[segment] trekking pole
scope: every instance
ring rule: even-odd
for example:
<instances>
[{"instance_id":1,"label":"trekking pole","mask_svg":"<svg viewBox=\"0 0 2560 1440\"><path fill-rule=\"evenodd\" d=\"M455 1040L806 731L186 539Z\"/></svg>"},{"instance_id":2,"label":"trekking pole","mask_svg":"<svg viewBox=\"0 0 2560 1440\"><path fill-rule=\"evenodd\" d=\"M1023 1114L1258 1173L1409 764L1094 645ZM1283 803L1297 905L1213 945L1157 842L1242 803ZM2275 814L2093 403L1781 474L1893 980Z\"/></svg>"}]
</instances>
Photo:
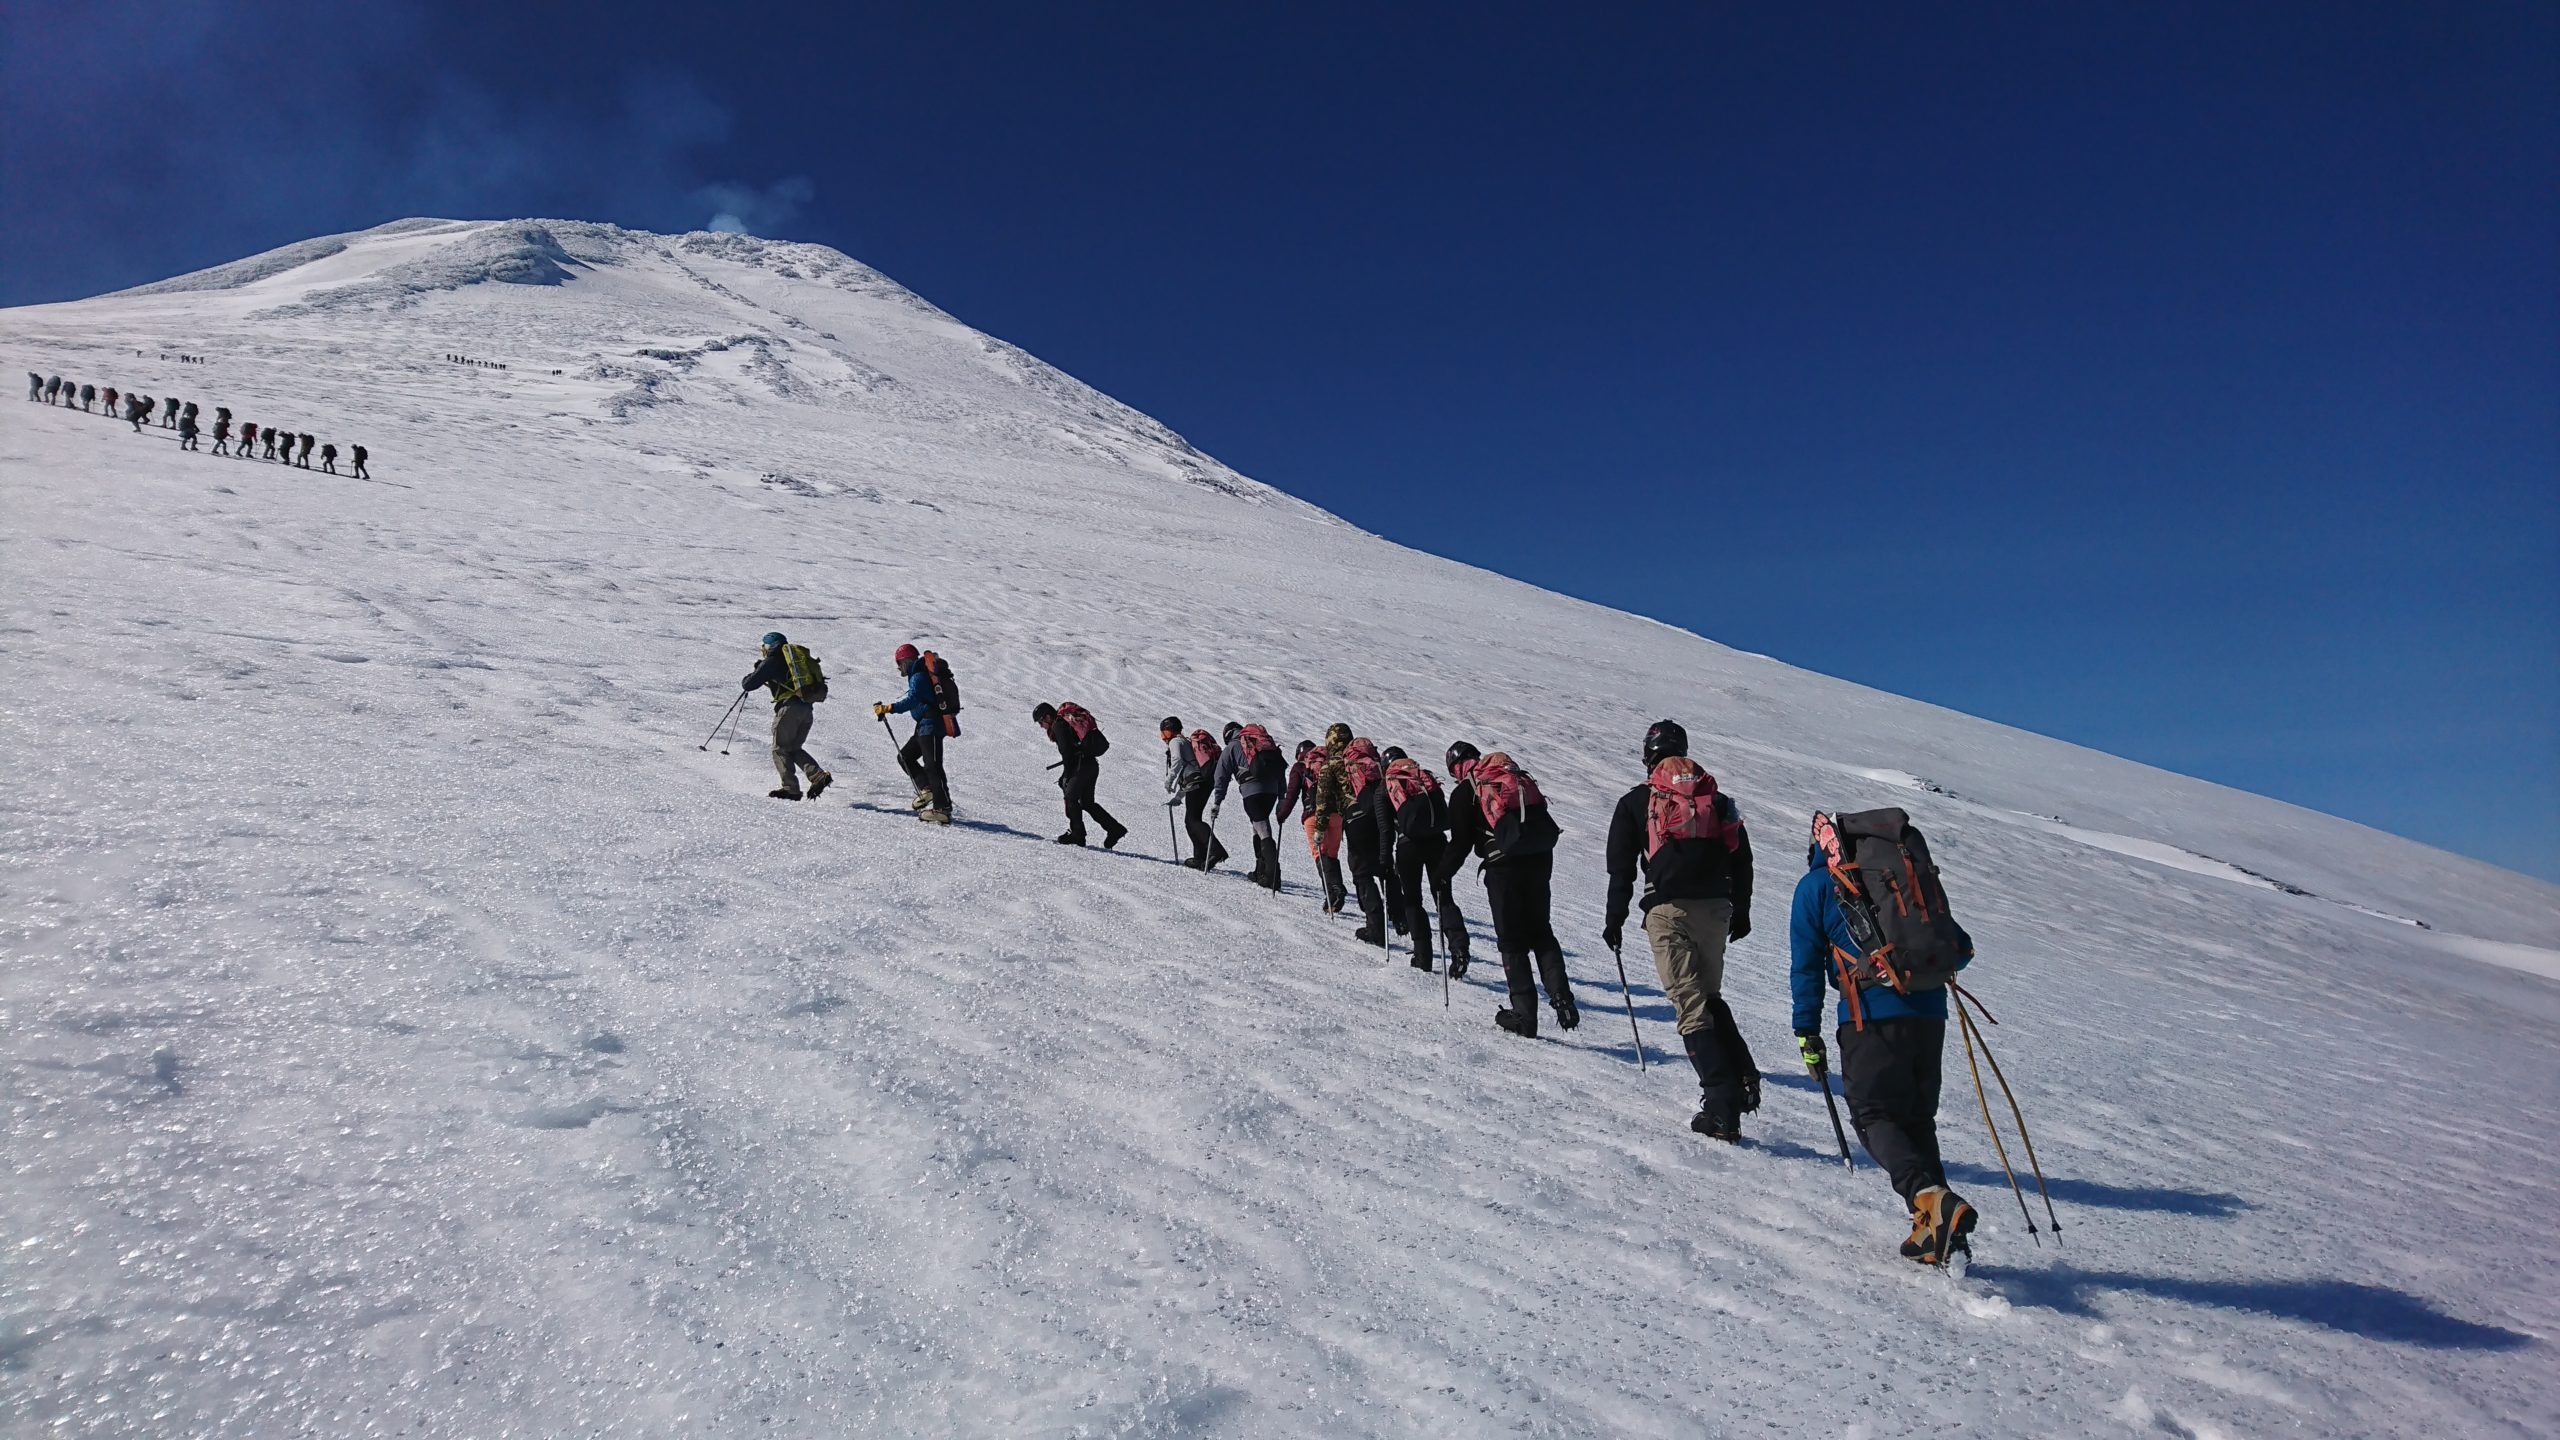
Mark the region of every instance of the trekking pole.
<instances>
[{"instance_id":1,"label":"trekking pole","mask_svg":"<svg viewBox=\"0 0 2560 1440\"><path fill-rule=\"evenodd\" d=\"M1808 1065L1808 1070L1821 1089L1844 1166L1847 1170L1854 1172L1854 1165L1834 1095L1828 1082L1827 1065Z\"/></svg>"},{"instance_id":2,"label":"trekking pole","mask_svg":"<svg viewBox=\"0 0 2560 1440\"><path fill-rule=\"evenodd\" d=\"M1215 829L1218 808L1213 804L1205 823L1208 831L1208 842L1201 850L1200 872L1205 880L1210 871L1212 857L1219 846Z\"/></svg>"},{"instance_id":3,"label":"trekking pole","mask_svg":"<svg viewBox=\"0 0 2560 1440\"><path fill-rule=\"evenodd\" d=\"M2041 1239L2007 1156L2004 1143L1992 1120L1974 1051L1974 1030L1964 1011L1959 1009L1960 1030L1982 1114L2004 1172L2020 1205L2022 1217L2035 1244L2040 1248Z\"/></svg>"},{"instance_id":4,"label":"trekking pole","mask_svg":"<svg viewBox=\"0 0 2560 1440\"><path fill-rule=\"evenodd\" d=\"M725 710L705 741L698 745L698 750L707 751L712 740L718 738L722 729L727 725L731 715L740 708L747 692L742 690Z\"/></svg>"},{"instance_id":5,"label":"trekking pole","mask_svg":"<svg viewBox=\"0 0 2560 1440\"><path fill-rule=\"evenodd\" d=\"M2040 1200L2048 1213L2049 1227L2059 1247L2059 1224L2022 1112L1988 1043L1987 1036L1975 1031L1982 1044L1983 1056L1991 1066L1995 1079L2001 1086L2019 1132L2034 1177L2038 1184ZM1969 994L1950 980L1949 985L1958 1003L1960 1020L1967 1029L1974 1028L1969 1012L1979 1008L1985 1020L1994 1024L1999 1022Z\"/></svg>"},{"instance_id":6,"label":"trekking pole","mask_svg":"<svg viewBox=\"0 0 2560 1440\"><path fill-rule=\"evenodd\" d=\"M1649 1068L1645 1051L1633 1012L1631 990L1623 963L1622 948L1612 944L1611 948L1621 982L1621 991L1635 1044L1641 1073Z\"/></svg>"}]
</instances>

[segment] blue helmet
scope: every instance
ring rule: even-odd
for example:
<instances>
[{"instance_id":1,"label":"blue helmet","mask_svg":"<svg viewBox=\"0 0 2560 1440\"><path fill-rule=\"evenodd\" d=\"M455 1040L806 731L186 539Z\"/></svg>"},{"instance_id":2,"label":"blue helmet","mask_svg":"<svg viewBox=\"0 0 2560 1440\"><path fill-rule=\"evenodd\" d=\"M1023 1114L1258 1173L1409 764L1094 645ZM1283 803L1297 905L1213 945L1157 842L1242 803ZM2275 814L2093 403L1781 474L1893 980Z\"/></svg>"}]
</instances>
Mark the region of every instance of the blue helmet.
<instances>
[{"instance_id":1,"label":"blue helmet","mask_svg":"<svg viewBox=\"0 0 2560 1440\"><path fill-rule=\"evenodd\" d=\"M762 638L761 642L762 646L769 649L779 647L787 643L786 637L781 631L767 632Z\"/></svg>"}]
</instances>

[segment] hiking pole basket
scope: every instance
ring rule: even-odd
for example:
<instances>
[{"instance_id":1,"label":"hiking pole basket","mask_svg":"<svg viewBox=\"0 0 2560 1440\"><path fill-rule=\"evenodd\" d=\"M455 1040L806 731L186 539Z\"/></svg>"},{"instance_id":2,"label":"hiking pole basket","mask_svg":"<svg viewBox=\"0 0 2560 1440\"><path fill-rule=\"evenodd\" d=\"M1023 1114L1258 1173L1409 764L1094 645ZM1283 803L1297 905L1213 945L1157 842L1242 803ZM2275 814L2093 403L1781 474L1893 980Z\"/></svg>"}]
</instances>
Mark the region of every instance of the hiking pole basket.
<instances>
[{"instance_id":1,"label":"hiking pole basket","mask_svg":"<svg viewBox=\"0 0 2560 1440\"><path fill-rule=\"evenodd\" d=\"M1646 1054L1633 1012L1631 990L1623 963L1622 948L1612 944L1611 949L1616 964L1621 986L1622 999L1625 1004L1641 1073L1649 1068Z\"/></svg>"},{"instance_id":2,"label":"hiking pole basket","mask_svg":"<svg viewBox=\"0 0 2560 1440\"><path fill-rule=\"evenodd\" d=\"M696 747L700 750L707 751L712 740L717 739L733 714L739 710L748 692L742 690L732 701L703 743Z\"/></svg>"}]
</instances>

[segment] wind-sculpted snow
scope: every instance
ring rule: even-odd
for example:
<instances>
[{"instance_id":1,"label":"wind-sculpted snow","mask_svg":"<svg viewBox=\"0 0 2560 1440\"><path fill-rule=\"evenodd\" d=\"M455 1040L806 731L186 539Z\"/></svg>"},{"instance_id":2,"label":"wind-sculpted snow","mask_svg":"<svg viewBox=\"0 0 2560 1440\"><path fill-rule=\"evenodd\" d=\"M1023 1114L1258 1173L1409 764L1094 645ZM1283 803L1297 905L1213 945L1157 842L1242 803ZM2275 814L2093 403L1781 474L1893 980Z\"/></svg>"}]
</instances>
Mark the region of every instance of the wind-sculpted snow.
<instances>
[{"instance_id":1,"label":"wind-sculpted snow","mask_svg":"<svg viewBox=\"0 0 2560 1440\"><path fill-rule=\"evenodd\" d=\"M375 484L176 450L171 434L31 404L0 411L0 1074L0 1429L83 1436L1031 1435L2548 1435L2560 1429L2560 1280L2541 1203L2560 1183L2543 1121L2560 1107L2560 891L2363 828L1849 685L1386 543L1242 476L823 248L542 222L384 226L201 285L0 314L0 343L29 368L185 398L372 448ZM1586 1023L1525 1044L1491 1029L1497 979L1472 878L1478 967L1453 995L1319 915L1299 846L1282 897L1167 865L1150 723L1262 718L1287 742L1338 718L1425 755L1462 736L1521 757L1566 826L1557 908ZM1962 1288L1892 1257L1903 1224L1871 1168L1844 1175L1787 1033L1784 908L1808 811L1891 803L1920 819L1983 955L1974 977L2060 1207L2062 1245L2029 1242L1953 1053L1942 1120L1956 1179L1987 1216ZM1646 961L1628 956L1651 1068L1639 1071L1599 928L1601 831L1647 720L1673 714L1758 832L1761 890L1726 988L1769 1079L1740 1151L1686 1132L1693 1085ZM839 781L817 805L772 803L755 699L733 754L698 747L770 628L813 644L833 683L814 744ZM890 649L914 638L953 658L971 702L951 756L960 824L918 827L866 701L891 694ZM1120 853L1063 849L1033 702L1085 703L1115 738L1101 795L1134 829ZM397 307L323 311L310 298L499 253L546 231L562 282L414 288ZM181 338L204 366L135 357Z\"/></svg>"}]
</instances>

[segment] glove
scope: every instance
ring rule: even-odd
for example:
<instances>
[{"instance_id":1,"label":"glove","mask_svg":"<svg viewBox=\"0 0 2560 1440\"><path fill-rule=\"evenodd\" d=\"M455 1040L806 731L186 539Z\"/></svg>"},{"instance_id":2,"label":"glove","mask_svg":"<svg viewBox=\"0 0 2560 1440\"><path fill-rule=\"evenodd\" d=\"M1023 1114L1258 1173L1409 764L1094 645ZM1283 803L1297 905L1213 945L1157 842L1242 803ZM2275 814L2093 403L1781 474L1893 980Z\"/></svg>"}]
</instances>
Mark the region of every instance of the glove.
<instances>
[{"instance_id":1,"label":"glove","mask_svg":"<svg viewBox=\"0 0 2560 1440\"><path fill-rule=\"evenodd\" d=\"M1218 819L1221 807L1218 802L1213 802L1208 812L1207 819L1209 824L1214 827Z\"/></svg>"},{"instance_id":2,"label":"glove","mask_svg":"<svg viewBox=\"0 0 2560 1440\"><path fill-rule=\"evenodd\" d=\"M875 702L872 707L872 711L876 718L885 717L891 707L885 702Z\"/></svg>"},{"instance_id":3,"label":"glove","mask_svg":"<svg viewBox=\"0 0 2560 1440\"><path fill-rule=\"evenodd\" d=\"M1827 1069L1827 1052L1825 1044L1818 1031L1799 1031L1797 1036L1800 1058L1809 1071L1821 1072Z\"/></svg>"},{"instance_id":4,"label":"glove","mask_svg":"<svg viewBox=\"0 0 2560 1440\"><path fill-rule=\"evenodd\" d=\"M1616 923L1605 925L1601 935L1605 947L1617 952L1622 947L1623 937L1622 926Z\"/></svg>"},{"instance_id":5,"label":"glove","mask_svg":"<svg viewBox=\"0 0 2560 1440\"><path fill-rule=\"evenodd\" d=\"M1751 934L1751 923L1747 909L1736 909L1733 913L1729 929L1729 942L1738 942Z\"/></svg>"}]
</instances>

